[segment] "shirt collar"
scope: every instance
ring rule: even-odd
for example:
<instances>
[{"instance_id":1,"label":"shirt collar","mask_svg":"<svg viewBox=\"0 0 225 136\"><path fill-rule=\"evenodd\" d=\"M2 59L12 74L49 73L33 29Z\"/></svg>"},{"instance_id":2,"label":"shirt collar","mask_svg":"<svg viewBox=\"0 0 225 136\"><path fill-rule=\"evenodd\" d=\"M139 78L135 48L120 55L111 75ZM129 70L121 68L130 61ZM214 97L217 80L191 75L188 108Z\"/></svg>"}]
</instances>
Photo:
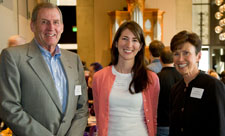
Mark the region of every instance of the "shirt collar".
<instances>
[{"instance_id":1,"label":"shirt collar","mask_svg":"<svg viewBox=\"0 0 225 136\"><path fill-rule=\"evenodd\" d=\"M155 59L151 62L160 62L160 59Z\"/></svg>"},{"instance_id":2,"label":"shirt collar","mask_svg":"<svg viewBox=\"0 0 225 136\"><path fill-rule=\"evenodd\" d=\"M43 56L44 55L50 57L52 57L50 52L42 47L37 41L35 38L35 41L39 48ZM57 58L61 56L61 51L58 45L56 45L55 52L54 56Z\"/></svg>"}]
</instances>

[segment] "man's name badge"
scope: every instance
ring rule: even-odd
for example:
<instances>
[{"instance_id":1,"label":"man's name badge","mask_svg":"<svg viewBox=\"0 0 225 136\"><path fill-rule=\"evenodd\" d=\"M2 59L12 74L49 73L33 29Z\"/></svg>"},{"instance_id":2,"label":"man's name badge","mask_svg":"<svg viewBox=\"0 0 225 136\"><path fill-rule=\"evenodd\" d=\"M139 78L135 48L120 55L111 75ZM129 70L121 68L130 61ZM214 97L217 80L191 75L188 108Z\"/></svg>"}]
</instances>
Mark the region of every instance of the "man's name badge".
<instances>
[{"instance_id":1,"label":"man's name badge","mask_svg":"<svg viewBox=\"0 0 225 136\"><path fill-rule=\"evenodd\" d=\"M200 88L193 87L191 93L190 97L191 95L191 97L201 99L204 91L204 89Z\"/></svg>"},{"instance_id":2,"label":"man's name badge","mask_svg":"<svg viewBox=\"0 0 225 136\"><path fill-rule=\"evenodd\" d=\"M82 95L81 86L82 85L76 85L75 87L75 91L74 92L75 96Z\"/></svg>"}]
</instances>

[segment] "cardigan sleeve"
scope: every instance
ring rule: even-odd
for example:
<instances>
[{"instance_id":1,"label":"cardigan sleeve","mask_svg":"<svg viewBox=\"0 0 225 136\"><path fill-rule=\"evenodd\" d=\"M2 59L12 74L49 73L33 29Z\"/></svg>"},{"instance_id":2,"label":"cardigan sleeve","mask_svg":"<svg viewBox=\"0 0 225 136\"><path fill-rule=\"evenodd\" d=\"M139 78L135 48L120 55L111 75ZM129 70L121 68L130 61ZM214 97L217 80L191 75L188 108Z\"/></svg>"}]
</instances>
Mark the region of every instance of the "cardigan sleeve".
<instances>
[{"instance_id":1,"label":"cardigan sleeve","mask_svg":"<svg viewBox=\"0 0 225 136\"><path fill-rule=\"evenodd\" d=\"M158 76L154 73L152 71L151 75L153 84L152 83L153 87L153 90L151 90L151 98L152 96L151 100L152 100L153 116L154 126L155 134L156 136L157 130L157 116L158 100L160 90L160 86Z\"/></svg>"}]
</instances>

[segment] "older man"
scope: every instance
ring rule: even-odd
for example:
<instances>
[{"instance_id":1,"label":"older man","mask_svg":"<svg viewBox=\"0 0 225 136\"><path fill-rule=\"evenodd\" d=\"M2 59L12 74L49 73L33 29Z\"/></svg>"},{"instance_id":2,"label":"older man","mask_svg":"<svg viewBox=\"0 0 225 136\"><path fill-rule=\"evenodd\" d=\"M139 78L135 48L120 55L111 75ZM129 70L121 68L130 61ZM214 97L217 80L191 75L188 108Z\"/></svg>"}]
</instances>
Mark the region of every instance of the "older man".
<instances>
[{"instance_id":1,"label":"older man","mask_svg":"<svg viewBox=\"0 0 225 136\"><path fill-rule=\"evenodd\" d=\"M68 51L59 49L57 44L63 31L62 14L58 7L49 3L41 3L34 8L30 25L35 37L31 42L24 45L8 48L2 51L0 59L0 116L3 120L12 130L15 135L20 136L82 136L87 123L88 112L87 101L87 88L84 76L83 67L78 55Z\"/></svg>"}]
</instances>

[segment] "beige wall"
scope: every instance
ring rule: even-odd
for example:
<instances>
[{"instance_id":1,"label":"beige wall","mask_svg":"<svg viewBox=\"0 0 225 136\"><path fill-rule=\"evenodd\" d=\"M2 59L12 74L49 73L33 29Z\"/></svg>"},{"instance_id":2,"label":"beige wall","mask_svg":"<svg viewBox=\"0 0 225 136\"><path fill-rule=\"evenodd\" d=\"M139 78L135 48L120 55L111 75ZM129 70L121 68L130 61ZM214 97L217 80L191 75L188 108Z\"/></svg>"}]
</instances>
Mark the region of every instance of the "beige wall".
<instances>
[{"instance_id":1,"label":"beige wall","mask_svg":"<svg viewBox=\"0 0 225 136\"><path fill-rule=\"evenodd\" d=\"M94 30L95 48L96 56L95 60L102 63L105 66L109 64L111 59L110 51L110 47L109 26L109 17L107 13L108 11L121 10L125 7L127 6L126 1L127 0L95 0L94 5L95 6L94 11L94 24L95 32Z\"/></svg>"},{"instance_id":2,"label":"beige wall","mask_svg":"<svg viewBox=\"0 0 225 136\"><path fill-rule=\"evenodd\" d=\"M192 0L176 0L176 10L177 8L176 13L177 13L176 16L176 30L177 32L183 30L193 31L192 30Z\"/></svg>"},{"instance_id":3,"label":"beige wall","mask_svg":"<svg viewBox=\"0 0 225 136\"><path fill-rule=\"evenodd\" d=\"M27 11L26 0L18 0L18 2L17 4L17 0L4 0L3 3L0 4L0 17L1 15L0 28L1 31L0 36L0 53L3 48L7 47L7 41L10 36L18 34L26 38L27 41L31 40L33 36L32 31L31 33L29 25L31 23L27 17ZM31 11L36 3L36 0L29 0L28 3L28 13L31 13Z\"/></svg>"},{"instance_id":4,"label":"beige wall","mask_svg":"<svg viewBox=\"0 0 225 136\"><path fill-rule=\"evenodd\" d=\"M77 39L78 49L78 53L83 61L86 61L87 65L88 66L91 62L95 61L95 57L96 55L94 47L95 47L94 44L94 4L93 0L77 0L77 30Z\"/></svg>"},{"instance_id":5,"label":"beige wall","mask_svg":"<svg viewBox=\"0 0 225 136\"><path fill-rule=\"evenodd\" d=\"M33 38L33 33L30 28L30 22L32 11L34 7L36 4L36 0L29 0L28 3L28 7L26 4L26 0L18 0L19 8L19 25L18 23L19 29L18 34L24 37L25 37L27 42L31 41Z\"/></svg>"},{"instance_id":6,"label":"beige wall","mask_svg":"<svg viewBox=\"0 0 225 136\"><path fill-rule=\"evenodd\" d=\"M14 0L7 0L9 1L5 1L1 4L0 5L0 14L2 22L1 20L0 23L0 31L1 29L0 38L0 53L3 48L7 47L7 41L8 37L9 37L14 34L17 34L18 29L17 22L17 2Z\"/></svg>"}]
</instances>

